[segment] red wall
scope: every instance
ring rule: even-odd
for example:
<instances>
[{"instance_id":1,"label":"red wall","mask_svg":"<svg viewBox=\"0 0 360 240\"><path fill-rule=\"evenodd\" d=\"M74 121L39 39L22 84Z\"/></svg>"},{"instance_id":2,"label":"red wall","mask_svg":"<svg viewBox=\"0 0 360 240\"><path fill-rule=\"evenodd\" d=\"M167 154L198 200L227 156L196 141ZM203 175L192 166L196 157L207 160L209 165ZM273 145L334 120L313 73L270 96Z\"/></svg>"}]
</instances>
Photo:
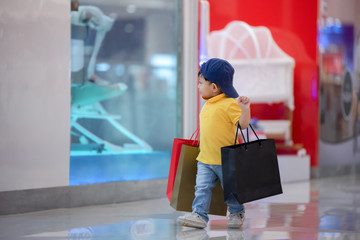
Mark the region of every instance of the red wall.
<instances>
[{"instance_id":1,"label":"red wall","mask_svg":"<svg viewBox=\"0 0 360 240\"><path fill-rule=\"evenodd\" d=\"M295 109L293 113L293 139L294 143L300 143L304 146L311 158L311 166L318 166L318 138L319 120L318 115L319 111L318 104L318 70L316 61L317 51L317 1L311 0L305 0L301 1L295 0L221 0L208 0L210 4L210 31L217 30L224 28L230 21L237 20L243 21L253 26L267 26L271 31L275 41L284 51L295 59L294 82ZM255 106L252 109L252 114L254 118L263 109ZM279 106L273 106L274 109Z\"/></svg>"}]
</instances>

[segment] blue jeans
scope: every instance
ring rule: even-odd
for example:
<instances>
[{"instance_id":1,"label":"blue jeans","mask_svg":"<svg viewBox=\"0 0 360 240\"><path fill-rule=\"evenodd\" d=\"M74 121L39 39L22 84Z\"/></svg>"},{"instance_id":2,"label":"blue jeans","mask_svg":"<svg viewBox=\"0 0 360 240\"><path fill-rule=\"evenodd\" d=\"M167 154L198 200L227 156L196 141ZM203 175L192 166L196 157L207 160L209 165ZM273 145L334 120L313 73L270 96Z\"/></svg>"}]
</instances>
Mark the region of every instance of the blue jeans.
<instances>
[{"instance_id":1,"label":"blue jeans","mask_svg":"<svg viewBox=\"0 0 360 240\"><path fill-rule=\"evenodd\" d=\"M214 188L219 178L223 188L222 165L213 165L205 164L201 162L197 162L197 170L195 192L195 198L192 205L192 209L198 214L207 222L209 221L208 214L211 201L212 192L212 188ZM224 202L228 205L228 209L230 214L235 213L245 213L243 204L238 203L234 197L230 197L232 198Z\"/></svg>"}]
</instances>

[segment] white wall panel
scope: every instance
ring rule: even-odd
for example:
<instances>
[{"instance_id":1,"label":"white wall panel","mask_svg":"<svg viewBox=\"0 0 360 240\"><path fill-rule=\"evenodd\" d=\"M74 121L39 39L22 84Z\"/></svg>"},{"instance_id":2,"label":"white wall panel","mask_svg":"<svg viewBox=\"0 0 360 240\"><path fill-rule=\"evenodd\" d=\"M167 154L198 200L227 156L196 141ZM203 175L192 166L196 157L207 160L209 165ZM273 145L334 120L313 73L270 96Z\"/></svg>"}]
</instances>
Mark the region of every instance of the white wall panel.
<instances>
[{"instance_id":1,"label":"white wall panel","mask_svg":"<svg viewBox=\"0 0 360 240\"><path fill-rule=\"evenodd\" d=\"M69 172L70 122L70 1L56 0L33 0L29 1L19 0L0 1L0 191L62 186L68 185Z\"/></svg>"}]
</instances>

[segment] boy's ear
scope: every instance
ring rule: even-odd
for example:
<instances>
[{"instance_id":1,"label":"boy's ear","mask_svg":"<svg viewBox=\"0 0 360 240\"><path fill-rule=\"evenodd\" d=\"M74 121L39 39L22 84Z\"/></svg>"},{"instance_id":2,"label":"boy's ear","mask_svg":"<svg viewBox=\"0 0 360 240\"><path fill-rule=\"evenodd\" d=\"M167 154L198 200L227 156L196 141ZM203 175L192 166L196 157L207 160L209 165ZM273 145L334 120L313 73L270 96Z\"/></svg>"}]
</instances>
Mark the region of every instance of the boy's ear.
<instances>
[{"instance_id":1,"label":"boy's ear","mask_svg":"<svg viewBox=\"0 0 360 240\"><path fill-rule=\"evenodd\" d=\"M217 89L217 85L215 83L211 83L211 86L213 90L216 90Z\"/></svg>"},{"instance_id":2,"label":"boy's ear","mask_svg":"<svg viewBox=\"0 0 360 240\"><path fill-rule=\"evenodd\" d=\"M215 92L219 91L220 89L218 85L214 83L210 84L212 85L212 88L214 91Z\"/></svg>"}]
</instances>

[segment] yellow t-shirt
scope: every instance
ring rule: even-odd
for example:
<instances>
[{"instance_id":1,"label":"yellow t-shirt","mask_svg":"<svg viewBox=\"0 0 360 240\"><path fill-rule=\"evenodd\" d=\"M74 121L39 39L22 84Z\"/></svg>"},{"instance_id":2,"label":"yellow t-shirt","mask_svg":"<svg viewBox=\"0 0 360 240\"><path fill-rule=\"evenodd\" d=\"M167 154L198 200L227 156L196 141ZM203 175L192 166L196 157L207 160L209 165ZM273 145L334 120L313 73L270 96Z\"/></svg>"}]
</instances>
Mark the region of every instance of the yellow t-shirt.
<instances>
[{"instance_id":1,"label":"yellow t-shirt","mask_svg":"<svg viewBox=\"0 0 360 240\"><path fill-rule=\"evenodd\" d=\"M217 165L221 165L221 147L232 145L234 144L236 127L241 114L241 109L236 100L237 99L225 97L227 96L223 93L207 100L200 113L200 152L196 160L206 164Z\"/></svg>"}]
</instances>

